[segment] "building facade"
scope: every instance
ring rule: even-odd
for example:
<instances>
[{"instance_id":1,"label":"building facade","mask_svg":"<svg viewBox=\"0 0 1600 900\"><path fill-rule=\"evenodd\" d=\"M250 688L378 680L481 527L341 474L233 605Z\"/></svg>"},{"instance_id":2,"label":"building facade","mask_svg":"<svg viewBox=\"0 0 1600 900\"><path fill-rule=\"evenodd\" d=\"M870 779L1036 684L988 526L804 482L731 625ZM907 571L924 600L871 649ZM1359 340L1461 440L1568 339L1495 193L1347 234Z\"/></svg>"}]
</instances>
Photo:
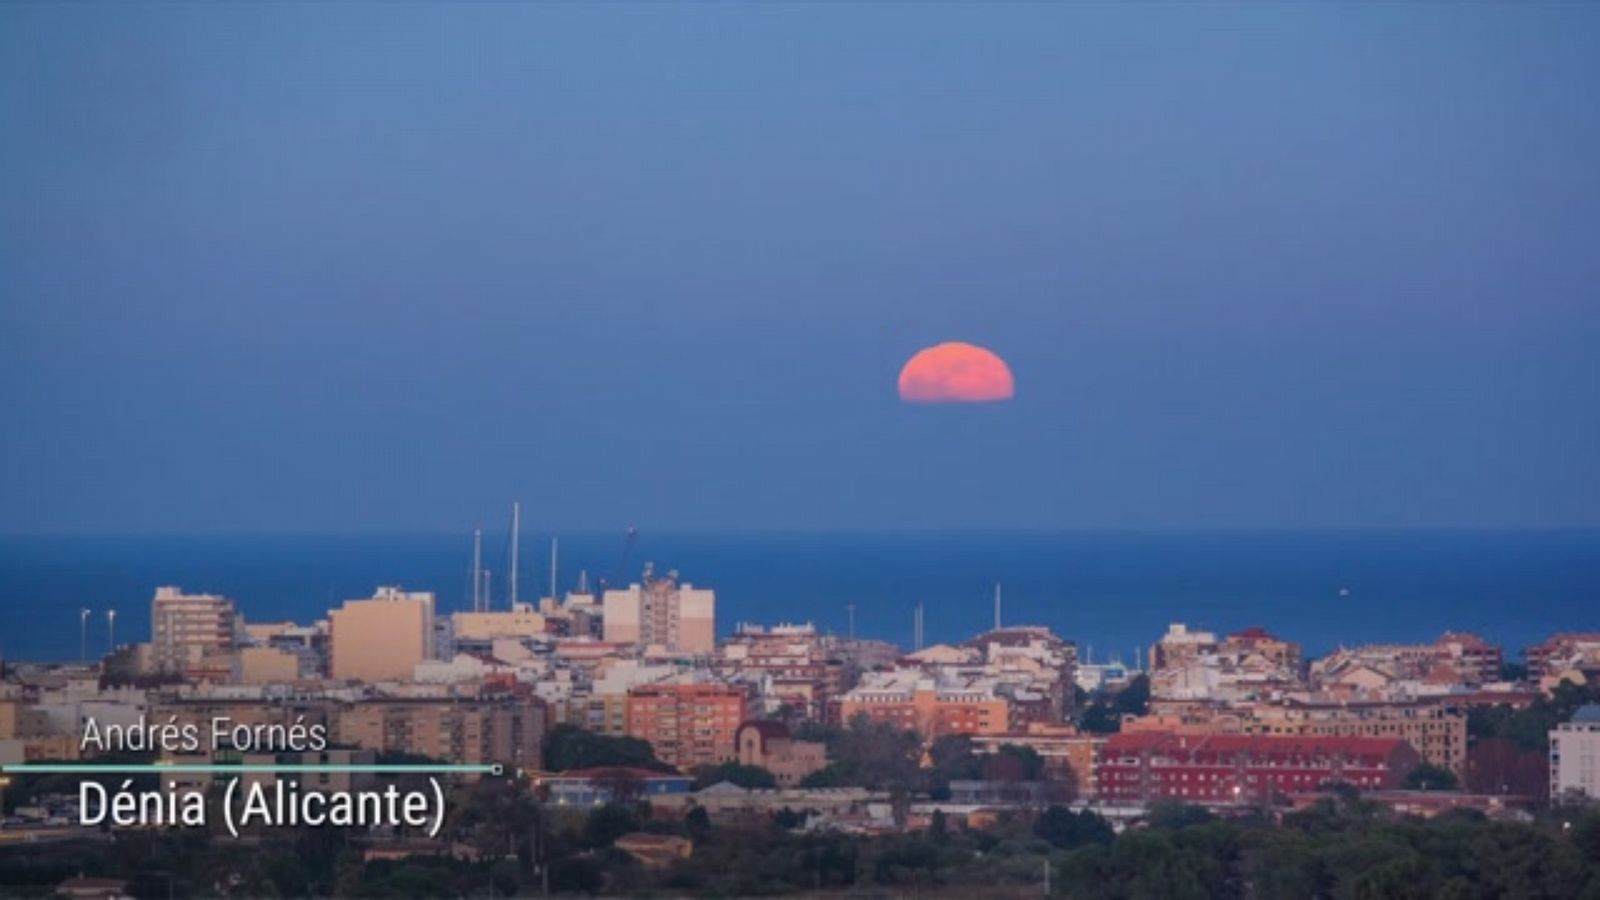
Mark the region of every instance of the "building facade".
<instances>
[{"instance_id":1,"label":"building facade","mask_svg":"<svg viewBox=\"0 0 1600 900\"><path fill-rule=\"evenodd\" d=\"M660 647L670 651L690 653L712 653L715 649L715 592L708 589L698 589L687 583L679 584L675 572L658 579L648 569L642 582L631 585L626 589L605 591L603 602L603 620L604 640L646 647Z\"/></svg>"},{"instance_id":2,"label":"building facade","mask_svg":"<svg viewBox=\"0 0 1600 900\"><path fill-rule=\"evenodd\" d=\"M198 674L202 669L210 672L223 665L234 647L237 618L233 602L225 597L209 594L186 595L178 586L163 586L156 589L151 608L151 641L149 664L155 671L168 674Z\"/></svg>"},{"instance_id":3,"label":"building facade","mask_svg":"<svg viewBox=\"0 0 1600 900\"><path fill-rule=\"evenodd\" d=\"M1396 789L1421 759L1409 745L1399 739L1274 737L1231 735L1190 735L1151 731L1111 735L1102 749L1097 775L1099 799L1103 802L1144 804L1163 799L1213 806L1262 804L1297 794L1314 792L1327 783L1346 783L1363 790Z\"/></svg>"},{"instance_id":4,"label":"building facade","mask_svg":"<svg viewBox=\"0 0 1600 900\"><path fill-rule=\"evenodd\" d=\"M510 768L538 769L542 762L542 742L545 732L545 710L542 703L530 697L479 700L431 699L408 700L391 698L358 703L339 711L336 734L338 742L378 752L397 752L419 755L456 764L500 764Z\"/></svg>"},{"instance_id":5,"label":"building facade","mask_svg":"<svg viewBox=\"0 0 1600 900\"><path fill-rule=\"evenodd\" d=\"M1600 705L1589 704L1579 708L1570 721L1561 724L1549 734L1550 744L1550 786L1552 801L1560 801L1575 795L1591 800L1600 800Z\"/></svg>"},{"instance_id":6,"label":"building facade","mask_svg":"<svg viewBox=\"0 0 1600 900\"><path fill-rule=\"evenodd\" d=\"M1429 763L1465 775L1467 760L1467 716L1461 711L1436 702L1410 702L1319 704L1290 702L1280 705L1259 705L1242 722L1242 731L1248 734L1285 736L1394 738L1406 741Z\"/></svg>"},{"instance_id":7,"label":"building facade","mask_svg":"<svg viewBox=\"0 0 1600 900\"><path fill-rule=\"evenodd\" d=\"M405 592L396 587L379 587L372 599L348 600L340 609L330 612L330 676L336 679L367 681L410 681L417 664L434 656L434 595L429 592Z\"/></svg>"},{"instance_id":8,"label":"building facade","mask_svg":"<svg viewBox=\"0 0 1600 900\"><path fill-rule=\"evenodd\" d=\"M992 679L930 676L919 671L903 669L891 672L869 674L840 700L840 719L847 724L859 716L914 732L928 741L947 734L997 734L1010 730L1011 718L1009 701L995 692Z\"/></svg>"},{"instance_id":9,"label":"building facade","mask_svg":"<svg viewBox=\"0 0 1600 900\"><path fill-rule=\"evenodd\" d=\"M772 773L779 787L791 787L796 785L806 776L825 767L827 763L825 745L820 742L795 740L786 725L773 721L750 721L742 724L736 734L739 764L760 767Z\"/></svg>"},{"instance_id":10,"label":"building facade","mask_svg":"<svg viewBox=\"0 0 1600 900\"><path fill-rule=\"evenodd\" d=\"M649 741L659 759L684 770L706 765L717 765L737 759L736 733L747 714L747 692L743 687L710 682L676 682L645 685L631 689L626 696L627 735Z\"/></svg>"}]
</instances>

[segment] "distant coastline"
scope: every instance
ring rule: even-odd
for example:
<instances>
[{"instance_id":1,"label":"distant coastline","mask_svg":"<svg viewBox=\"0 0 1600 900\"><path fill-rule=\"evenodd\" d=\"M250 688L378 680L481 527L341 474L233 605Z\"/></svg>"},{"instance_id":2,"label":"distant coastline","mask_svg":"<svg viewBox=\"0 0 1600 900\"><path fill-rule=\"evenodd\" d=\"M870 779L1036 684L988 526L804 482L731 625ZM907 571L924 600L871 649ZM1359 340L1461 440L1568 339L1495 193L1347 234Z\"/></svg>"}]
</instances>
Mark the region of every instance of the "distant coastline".
<instances>
[{"instance_id":1,"label":"distant coastline","mask_svg":"<svg viewBox=\"0 0 1600 900\"><path fill-rule=\"evenodd\" d=\"M1600 629L1600 530L1370 529L1299 531L1133 530L841 532L644 532L623 574L634 579L645 560L682 572L684 579L719 592L719 632L728 633L738 621L810 620L826 631L845 632L848 603L857 606L857 634L909 644L912 608L923 601L929 640L955 639L987 622L993 583L1004 583L1007 620L1048 625L1099 660L1115 656L1127 662L1174 621L1223 630L1261 624L1305 644L1308 654L1322 654L1341 644L1431 639L1450 627L1477 631L1515 652L1556 630ZM153 536L0 536L0 651L13 660L77 659L79 608L96 610L90 650L105 650L104 609L116 608L118 642L147 638L149 597L159 583L227 594L251 621L314 620L341 601L389 583L435 591L442 611L461 608L467 596L470 534L393 534L385 535ZM623 535L588 531L561 534L560 580L565 589L585 570L591 582L616 579ZM524 531L520 585L524 598L548 592L548 535ZM495 597L503 598L504 533L485 534L486 564L496 572Z\"/></svg>"}]
</instances>

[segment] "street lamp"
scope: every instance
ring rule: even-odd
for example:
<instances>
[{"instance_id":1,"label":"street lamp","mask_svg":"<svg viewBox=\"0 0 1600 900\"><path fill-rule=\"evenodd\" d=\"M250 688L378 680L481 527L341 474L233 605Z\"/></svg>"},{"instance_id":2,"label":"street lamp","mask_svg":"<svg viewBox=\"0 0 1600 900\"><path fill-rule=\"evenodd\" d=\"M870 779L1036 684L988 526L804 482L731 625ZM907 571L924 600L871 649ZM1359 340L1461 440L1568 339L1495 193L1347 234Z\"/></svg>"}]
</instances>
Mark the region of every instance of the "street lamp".
<instances>
[{"instance_id":1,"label":"street lamp","mask_svg":"<svg viewBox=\"0 0 1600 900\"><path fill-rule=\"evenodd\" d=\"M107 612L108 630L108 652L114 653L116 648L114 634L116 614L116 610L110 608Z\"/></svg>"},{"instance_id":2,"label":"street lamp","mask_svg":"<svg viewBox=\"0 0 1600 900\"><path fill-rule=\"evenodd\" d=\"M87 660L87 625L91 614L91 610L87 608L81 608L80 613L80 662L86 664Z\"/></svg>"}]
</instances>

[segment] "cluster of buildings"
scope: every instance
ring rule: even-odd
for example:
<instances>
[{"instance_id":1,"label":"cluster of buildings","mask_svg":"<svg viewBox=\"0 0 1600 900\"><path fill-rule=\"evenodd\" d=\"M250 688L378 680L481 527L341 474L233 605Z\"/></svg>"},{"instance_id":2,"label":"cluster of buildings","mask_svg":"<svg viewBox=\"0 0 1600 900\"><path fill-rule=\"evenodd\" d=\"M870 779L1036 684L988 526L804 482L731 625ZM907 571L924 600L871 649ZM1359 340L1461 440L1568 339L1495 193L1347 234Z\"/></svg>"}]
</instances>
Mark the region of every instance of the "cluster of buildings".
<instances>
[{"instance_id":1,"label":"cluster of buildings","mask_svg":"<svg viewBox=\"0 0 1600 900\"><path fill-rule=\"evenodd\" d=\"M369 597L347 600L316 623L247 622L229 598L163 586L152 597L150 640L114 649L101 668L39 668L0 685L0 762L78 758L85 722L128 725L155 719L203 723L224 714L240 724L300 724L321 726L339 748L538 769L544 733L562 722L603 734L646 739L661 759L685 770L750 759L792 782L825 765L820 745L791 739L777 721L838 720L840 696L852 685L856 669L896 655L889 645L823 636L812 625L742 626L720 647L716 639L715 594L647 568L641 582L597 596L583 591L496 611L478 602L471 611L440 613L434 594L384 585ZM753 740L740 747L739 728L756 721L773 721Z\"/></svg>"},{"instance_id":2,"label":"cluster of buildings","mask_svg":"<svg viewBox=\"0 0 1600 900\"><path fill-rule=\"evenodd\" d=\"M856 686L840 697L838 719L848 722L859 716L914 731L927 742L947 734L998 735L1024 729L1031 723L1060 725L1074 713L1076 646L1040 626L994 628L959 645L937 644L906 655L889 665L863 675Z\"/></svg>"},{"instance_id":3,"label":"cluster of buildings","mask_svg":"<svg viewBox=\"0 0 1600 900\"><path fill-rule=\"evenodd\" d=\"M1185 736L1220 736L1349 739L1394 739L1406 742L1424 761L1465 776L1468 750L1467 714L1474 705L1527 706L1538 694L1527 686L1502 680L1503 651L1473 635L1450 632L1431 644L1377 645L1340 649L1307 665L1298 646L1256 627L1222 637L1175 624L1150 650L1151 703L1148 715L1125 721L1124 732L1165 732Z\"/></svg>"},{"instance_id":4,"label":"cluster of buildings","mask_svg":"<svg viewBox=\"0 0 1600 900\"><path fill-rule=\"evenodd\" d=\"M1530 677L1537 680L1542 689L1549 690L1564 680L1581 685L1594 683L1600 676L1600 632L1564 632L1556 634L1525 652Z\"/></svg>"},{"instance_id":5,"label":"cluster of buildings","mask_svg":"<svg viewBox=\"0 0 1600 900\"><path fill-rule=\"evenodd\" d=\"M1503 650L1474 635L1449 631L1432 643L1352 646L1308 662L1298 644L1254 627L1224 635L1175 623L1148 649L1148 709L1122 717L1118 734L1084 733L1074 726L1080 696L1119 690L1140 672L1130 666L1080 663L1076 645L1039 626L999 626L960 642L903 651L889 644L825 634L810 624L740 625L718 640L715 592L647 568L640 582L595 594L585 588L497 611L475 600L472 611L440 613L432 593L381 586L369 597L346 600L316 623L247 622L229 598L161 586L152 597L150 640L117 649L100 668L44 668L0 682L0 761L78 759L84 723L133 724L144 718L200 723L224 715L239 723L319 725L339 753L402 754L539 771L543 737L556 724L648 741L658 758L685 773L730 762L772 771L778 785L770 795L721 787L716 803L743 808L788 797L828 762L823 744L797 738L792 726L807 722L839 725L863 718L916 733L927 746L946 735L966 735L980 754L1027 746L1042 758L1052 789L963 783L963 796L1059 796L1061 784L1072 797L1121 808L1168 798L1207 804L1282 803L1336 781L1379 792L1398 792L1410 770L1425 762L1465 777L1469 765L1467 715L1477 705L1525 706L1562 679L1582 684L1600 675L1600 633L1561 633L1527 652L1529 677L1508 683ZM1551 796L1600 796L1600 711L1590 709L1551 734ZM547 779L564 801L581 805L605 794L594 779L568 773ZM645 785L651 793L684 794L687 781L655 772Z\"/></svg>"}]
</instances>

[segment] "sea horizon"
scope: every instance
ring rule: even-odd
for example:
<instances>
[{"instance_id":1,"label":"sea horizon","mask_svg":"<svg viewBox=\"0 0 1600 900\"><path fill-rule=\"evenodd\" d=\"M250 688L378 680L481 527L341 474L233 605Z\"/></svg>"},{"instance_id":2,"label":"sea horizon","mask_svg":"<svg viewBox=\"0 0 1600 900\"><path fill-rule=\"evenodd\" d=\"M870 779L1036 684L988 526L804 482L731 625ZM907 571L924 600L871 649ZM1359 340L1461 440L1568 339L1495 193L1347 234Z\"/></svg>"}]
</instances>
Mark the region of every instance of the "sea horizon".
<instances>
[{"instance_id":1,"label":"sea horizon","mask_svg":"<svg viewBox=\"0 0 1600 900\"><path fill-rule=\"evenodd\" d=\"M1003 585L1003 622L1045 626L1077 644L1084 659L1131 663L1173 622L1222 633L1257 624L1320 655L1341 645L1432 640L1445 630L1468 630L1507 647L1508 659L1554 631L1600 629L1593 602L1600 590L1600 528L1107 529L740 530L687 529L641 534L623 569L624 531L578 530L560 533L561 592L572 589L583 570L591 583L636 580L646 563L718 592L718 634L727 634L739 623L811 622L824 631L844 634L853 603L858 635L910 646L913 606L925 604L927 643L961 640L992 625L994 584ZM79 654L79 608L91 608L90 658L106 649L105 609L117 609L117 643L148 639L149 600L159 584L227 595L248 621L315 621L346 599L366 597L380 584L434 591L441 614L464 608L468 594L471 533L400 532L123 535L7 535L0 538L0 650L14 660L74 660ZM533 601L549 592L549 531L524 527L519 562L519 599ZM500 609L508 602L506 528L484 535L484 553Z\"/></svg>"}]
</instances>

